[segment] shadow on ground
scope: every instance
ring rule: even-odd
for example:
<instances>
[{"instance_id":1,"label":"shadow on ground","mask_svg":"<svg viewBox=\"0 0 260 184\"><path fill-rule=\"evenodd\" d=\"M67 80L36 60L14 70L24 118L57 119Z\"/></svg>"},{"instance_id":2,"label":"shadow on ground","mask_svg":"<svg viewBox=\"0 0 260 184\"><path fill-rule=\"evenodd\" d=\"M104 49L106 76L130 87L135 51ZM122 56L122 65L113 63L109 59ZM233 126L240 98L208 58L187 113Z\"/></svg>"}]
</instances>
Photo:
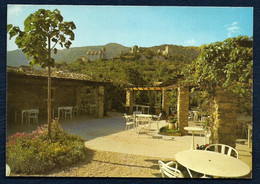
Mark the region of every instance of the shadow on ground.
<instances>
[{"instance_id":1,"label":"shadow on ground","mask_svg":"<svg viewBox=\"0 0 260 184\"><path fill-rule=\"evenodd\" d=\"M123 114L115 112L109 112L108 115L102 118L96 118L88 116L85 116L73 117L73 119L62 120L58 120L61 126L64 130L69 132L69 133L78 135L84 139L87 140L91 140L100 137L108 135L122 131L124 131L125 127L125 119L123 118ZM45 120L40 120L38 125L34 123L29 124L25 124L25 122L22 126L21 122L15 122L17 123L9 122L7 124L6 135L7 137L14 134L18 132L24 132L28 133L33 131L37 129L37 126L40 126L47 123L46 122Z\"/></svg>"}]
</instances>

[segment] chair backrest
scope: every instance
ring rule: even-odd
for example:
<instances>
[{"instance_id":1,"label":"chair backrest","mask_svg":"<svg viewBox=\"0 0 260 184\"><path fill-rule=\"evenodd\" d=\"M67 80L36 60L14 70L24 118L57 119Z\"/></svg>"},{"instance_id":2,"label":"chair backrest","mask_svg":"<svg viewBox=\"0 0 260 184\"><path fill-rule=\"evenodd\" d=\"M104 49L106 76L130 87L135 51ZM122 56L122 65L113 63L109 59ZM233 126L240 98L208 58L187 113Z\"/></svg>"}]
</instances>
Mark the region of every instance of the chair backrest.
<instances>
[{"instance_id":1,"label":"chair backrest","mask_svg":"<svg viewBox=\"0 0 260 184\"><path fill-rule=\"evenodd\" d=\"M142 111L133 111L133 115L140 114L142 114Z\"/></svg>"},{"instance_id":2,"label":"chair backrest","mask_svg":"<svg viewBox=\"0 0 260 184\"><path fill-rule=\"evenodd\" d=\"M218 152L222 154L225 154L229 156L232 156L238 159L239 155L237 151L237 150L230 146L223 144L212 144L208 146L204 149L206 150Z\"/></svg>"},{"instance_id":3,"label":"chair backrest","mask_svg":"<svg viewBox=\"0 0 260 184\"><path fill-rule=\"evenodd\" d=\"M162 174L162 177L165 177L166 176L170 178L184 178L184 177L181 171L177 169L177 164L175 163L176 168L175 166L175 168L168 165L159 160L158 162L161 174Z\"/></svg>"}]
</instances>

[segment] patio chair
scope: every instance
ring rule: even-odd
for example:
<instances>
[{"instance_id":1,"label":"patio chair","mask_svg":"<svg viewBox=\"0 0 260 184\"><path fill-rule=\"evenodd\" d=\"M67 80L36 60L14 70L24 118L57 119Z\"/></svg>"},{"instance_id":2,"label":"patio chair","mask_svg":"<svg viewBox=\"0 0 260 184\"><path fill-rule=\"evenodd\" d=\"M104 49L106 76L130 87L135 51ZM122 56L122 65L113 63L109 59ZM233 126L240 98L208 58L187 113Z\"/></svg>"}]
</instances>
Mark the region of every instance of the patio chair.
<instances>
[{"instance_id":1,"label":"patio chair","mask_svg":"<svg viewBox=\"0 0 260 184\"><path fill-rule=\"evenodd\" d=\"M6 164L6 176L10 176L11 171L10 167Z\"/></svg>"},{"instance_id":2,"label":"patio chair","mask_svg":"<svg viewBox=\"0 0 260 184\"><path fill-rule=\"evenodd\" d=\"M189 111L188 121L194 121L194 113L191 111Z\"/></svg>"},{"instance_id":3,"label":"patio chair","mask_svg":"<svg viewBox=\"0 0 260 184\"><path fill-rule=\"evenodd\" d=\"M126 125L125 130L127 130L131 128L131 124L134 129L135 127L135 123L134 119L135 121L134 116L128 115L125 113L124 112L124 116L126 120Z\"/></svg>"},{"instance_id":4,"label":"patio chair","mask_svg":"<svg viewBox=\"0 0 260 184\"><path fill-rule=\"evenodd\" d=\"M204 149L207 151L213 151L218 152L222 154L225 154L229 156L232 156L238 159L239 155L237 151L237 150L230 146L223 144L212 144L208 146Z\"/></svg>"},{"instance_id":5,"label":"patio chair","mask_svg":"<svg viewBox=\"0 0 260 184\"><path fill-rule=\"evenodd\" d=\"M34 109L32 110L31 110L25 113L27 123L30 125L30 123L31 119L35 121L34 122L38 125L38 118L39 110L38 109Z\"/></svg>"},{"instance_id":6,"label":"patio chair","mask_svg":"<svg viewBox=\"0 0 260 184\"><path fill-rule=\"evenodd\" d=\"M184 178L184 176L180 170L178 170L178 166L177 162L173 162L173 161L166 163L165 163L160 160L158 162L160 170L161 173L163 178L166 176L166 177L173 178Z\"/></svg>"},{"instance_id":7,"label":"patio chair","mask_svg":"<svg viewBox=\"0 0 260 184\"><path fill-rule=\"evenodd\" d=\"M155 118L155 120L152 120L151 123L155 123L153 122L157 123L157 129L159 132L159 122L162 115L162 113L161 113L157 116L158 115L153 115L153 118Z\"/></svg>"},{"instance_id":8,"label":"patio chair","mask_svg":"<svg viewBox=\"0 0 260 184\"><path fill-rule=\"evenodd\" d=\"M133 111L133 115L140 114L142 114L142 111Z\"/></svg>"},{"instance_id":9,"label":"patio chair","mask_svg":"<svg viewBox=\"0 0 260 184\"><path fill-rule=\"evenodd\" d=\"M67 115L69 115L72 120L72 113L73 109L72 111L73 107L68 108L64 109L64 116L66 121Z\"/></svg>"},{"instance_id":10,"label":"patio chair","mask_svg":"<svg viewBox=\"0 0 260 184\"><path fill-rule=\"evenodd\" d=\"M139 127L139 130L137 130L138 134L144 133L147 134L150 132L151 128L151 118L149 117L139 117L137 118L136 119L136 127ZM140 123L141 121L141 125Z\"/></svg>"},{"instance_id":11,"label":"patio chair","mask_svg":"<svg viewBox=\"0 0 260 184\"><path fill-rule=\"evenodd\" d=\"M78 116L79 114L79 107L78 106L74 106L73 109L73 115L74 115Z\"/></svg>"}]
</instances>

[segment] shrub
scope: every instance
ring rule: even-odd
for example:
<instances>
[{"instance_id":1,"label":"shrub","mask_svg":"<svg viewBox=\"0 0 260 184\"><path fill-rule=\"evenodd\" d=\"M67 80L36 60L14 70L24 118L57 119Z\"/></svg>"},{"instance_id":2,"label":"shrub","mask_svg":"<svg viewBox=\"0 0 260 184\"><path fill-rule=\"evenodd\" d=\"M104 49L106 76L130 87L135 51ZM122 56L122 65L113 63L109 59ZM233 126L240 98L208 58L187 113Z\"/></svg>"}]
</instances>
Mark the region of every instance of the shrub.
<instances>
[{"instance_id":1,"label":"shrub","mask_svg":"<svg viewBox=\"0 0 260 184\"><path fill-rule=\"evenodd\" d=\"M173 135L171 134L181 133L180 130L176 129L169 129L168 126L169 125L162 127L161 127L159 132L161 133L159 134Z\"/></svg>"},{"instance_id":2,"label":"shrub","mask_svg":"<svg viewBox=\"0 0 260 184\"><path fill-rule=\"evenodd\" d=\"M86 149L84 144L84 140L80 137L76 135L72 135L67 132L63 131L58 122L55 119L52 123L52 139L49 139L47 133L47 124L43 125L36 130L28 134L24 133L17 133L9 137L6 147L6 157L7 163L11 168L13 173L20 174L45 174L49 172L54 169L60 168L74 164L86 159Z\"/></svg>"}]
</instances>

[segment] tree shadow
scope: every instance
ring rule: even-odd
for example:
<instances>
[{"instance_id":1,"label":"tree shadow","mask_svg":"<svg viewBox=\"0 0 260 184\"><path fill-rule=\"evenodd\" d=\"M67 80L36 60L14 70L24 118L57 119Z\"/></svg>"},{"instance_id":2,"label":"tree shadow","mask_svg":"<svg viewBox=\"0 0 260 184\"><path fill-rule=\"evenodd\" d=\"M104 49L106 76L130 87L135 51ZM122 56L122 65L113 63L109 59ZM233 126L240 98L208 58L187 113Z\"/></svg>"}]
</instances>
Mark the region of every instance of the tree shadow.
<instances>
[{"instance_id":1,"label":"tree shadow","mask_svg":"<svg viewBox=\"0 0 260 184\"><path fill-rule=\"evenodd\" d=\"M95 153L97 151L91 150L93 149L86 148L86 159L77 163L70 165L59 168L52 170L48 173L45 174L48 175L49 175L63 171L63 172L67 172L71 171L71 168L78 167L76 168L84 167L82 166L86 165L92 161Z\"/></svg>"}]
</instances>

